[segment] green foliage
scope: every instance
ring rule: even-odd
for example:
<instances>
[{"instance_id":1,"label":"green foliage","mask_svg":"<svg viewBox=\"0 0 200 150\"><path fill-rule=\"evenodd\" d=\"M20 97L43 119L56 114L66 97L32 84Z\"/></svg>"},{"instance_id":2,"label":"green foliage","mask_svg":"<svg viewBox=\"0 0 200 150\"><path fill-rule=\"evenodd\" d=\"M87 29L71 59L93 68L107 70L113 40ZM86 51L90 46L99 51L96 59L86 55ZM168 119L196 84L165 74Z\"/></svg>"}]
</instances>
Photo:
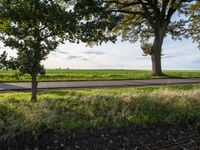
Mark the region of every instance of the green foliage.
<instances>
[{"instance_id":1,"label":"green foliage","mask_svg":"<svg viewBox=\"0 0 200 150\"><path fill-rule=\"evenodd\" d=\"M6 62L7 57L7 53L4 51L0 56L0 69L5 69L7 65L7 60Z\"/></svg>"},{"instance_id":2,"label":"green foliage","mask_svg":"<svg viewBox=\"0 0 200 150\"><path fill-rule=\"evenodd\" d=\"M0 69L11 69L16 70L18 66L18 62L16 58L12 57L10 57L9 61L7 58L8 53L7 55L6 51L4 51L0 56Z\"/></svg>"},{"instance_id":3,"label":"green foliage","mask_svg":"<svg viewBox=\"0 0 200 150\"><path fill-rule=\"evenodd\" d=\"M22 132L38 133L42 130L47 129L51 129L61 131L68 131L76 129L81 130L92 128L92 129L107 128L113 128L124 127L134 125L147 125L151 123L167 123L171 124L176 123L200 122L200 103L199 99L200 93L200 85L177 85L179 86L156 87L146 87L119 89L102 89L90 90L62 91L54 91L46 93L40 93L38 103L29 103L28 99L31 95L27 93L8 93L0 94L0 136L13 135Z\"/></svg>"},{"instance_id":4,"label":"green foliage","mask_svg":"<svg viewBox=\"0 0 200 150\"><path fill-rule=\"evenodd\" d=\"M189 31L190 35L193 39L193 41L197 42L199 45L198 45L200 49L200 23L199 24L200 20L200 3L198 0L195 4L191 5L189 11L190 9L190 18Z\"/></svg>"},{"instance_id":5,"label":"green foliage","mask_svg":"<svg viewBox=\"0 0 200 150\"><path fill-rule=\"evenodd\" d=\"M74 34L76 26L74 15L71 11L66 11L66 8L62 7L56 3L52 1L30 0L25 0L21 1L15 0L14 1L2 0L0 7L0 14L4 24L4 28L0 29L1 36L0 36L5 45L17 50L17 60L18 64L17 69L23 74L27 73L32 75L37 74L44 74L44 69L42 65L41 66L41 61L46 59L48 54L52 51L55 50L59 43L62 43L64 39L74 42L75 40ZM67 36L64 34L67 33Z\"/></svg>"},{"instance_id":6,"label":"green foliage","mask_svg":"<svg viewBox=\"0 0 200 150\"><path fill-rule=\"evenodd\" d=\"M148 43L143 43L141 46L142 51L143 50L144 55L151 55L152 53L152 44Z\"/></svg>"},{"instance_id":7,"label":"green foliage","mask_svg":"<svg viewBox=\"0 0 200 150\"><path fill-rule=\"evenodd\" d=\"M99 1L95 0L78 0L74 2L74 13L76 14L79 21L79 27L80 29L77 35L78 39L81 39L83 42L87 42L88 45L91 46L95 44L101 44L102 42L106 42L110 41L115 42L116 40L116 35L114 34L110 34L112 30L118 23L122 17L122 15L115 15L107 9L104 2L100 0Z\"/></svg>"}]
</instances>

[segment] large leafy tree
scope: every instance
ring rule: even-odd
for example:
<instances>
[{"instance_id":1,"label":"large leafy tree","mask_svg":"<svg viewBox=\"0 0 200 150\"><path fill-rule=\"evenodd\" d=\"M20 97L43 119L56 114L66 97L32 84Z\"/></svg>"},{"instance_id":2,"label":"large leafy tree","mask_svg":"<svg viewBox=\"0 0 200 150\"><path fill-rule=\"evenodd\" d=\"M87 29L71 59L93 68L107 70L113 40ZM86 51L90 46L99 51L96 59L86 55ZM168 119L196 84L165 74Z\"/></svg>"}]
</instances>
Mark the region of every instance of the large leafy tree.
<instances>
[{"instance_id":1,"label":"large leafy tree","mask_svg":"<svg viewBox=\"0 0 200 150\"><path fill-rule=\"evenodd\" d=\"M176 40L178 39L187 38L190 36L199 43L199 23L197 19L199 20L199 2L196 0L79 0L79 3L83 4L85 9L77 8L77 12L81 13L84 11L88 11L92 10L91 13L95 13L92 11L99 11L94 7L104 8L104 12L112 12L113 15L118 16L122 15L123 17L117 25L113 31L112 29L111 35L115 34L121 36L123 40L128 40L133 43L139 40L141 43L141 47L145 54L151 56L152 62L152 74L155 76L162 76L163 74L161 67L161 63L162 47L164 39L168 34L171 38ZM193 29L194 26L197 27L195 31Z\"/></svg>"},{"instance_id":2,"label":"large leafy tree","mask_svg":"<svg viewBox=\"0 0 200 150\"><path fill-rule=\"evenodd\" d=\"M17 68L21 74L30 74L32 79L32 101L36 101L37 97L37 85L36 76L39 74L44 74L45 72L43 65L41 65L41 61L46 59L48 54L52 51L55 50L59 43L63 42L64 38L66 38L71 41L74 41L74 38L73 34L75 29L73 27L75 23L74 16L70 11L68 11L63 7L52 1L44 0L1 0L0 7L0 19L1 17L0 36L1 40L3 41L5 45L17 50ZM64 35L68 32L67 36Z\"/></svg>"},{"instance_id":3,"label":"large leafy tree","mask_svg":"<svg viewBox=\"0 0 200 150\"><path fill-rule=\"evenodd\" d=\"M10 67L18 70L22 74L30 74L32 81L32 101L35 102L37 98L37 82L36 78L38 74L44 74L45 70L43 65L41 65L41 61L45 60L50 52L56 49L59 44L66 40L70 42L80 42L78 41L86 42L89 44L94 43L98 44L104 41L114 41L115 36L111 36L106 33L116 25L115 17L109 14L105 14L112 17L112 23L110 19L101 18L106 15L100 11L98 21L95 19L88 19L84 18L84 22L81 16L77 15L74 9L78 5L77 1L72 0L68 0L64 5L63 2L65 1L57 0L0 0L0 39L5 45L17 50L17 58L13 58L6 62L6 52L1 55L2 59L0 63L4 65L4 67ZM87 14L87 12L83 12L83 14ZM99 20L102 22L99 25Z\"/></svg>"}]
</instances>

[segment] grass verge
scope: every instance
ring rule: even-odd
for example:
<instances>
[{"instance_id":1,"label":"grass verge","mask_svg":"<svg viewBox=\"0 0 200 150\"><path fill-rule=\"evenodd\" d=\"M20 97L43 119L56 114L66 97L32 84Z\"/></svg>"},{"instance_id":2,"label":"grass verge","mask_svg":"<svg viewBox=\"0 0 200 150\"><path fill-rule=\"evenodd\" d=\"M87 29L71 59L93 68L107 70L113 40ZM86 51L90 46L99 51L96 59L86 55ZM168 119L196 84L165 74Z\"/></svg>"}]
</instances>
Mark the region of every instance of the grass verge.
<instances>
[{"instance_id":1,"label":"grass verge","mask_svg":"<svg viewBox=\"0 0 200 150\"><path fill-rule=\"evenodd\" d=\"M156 123L173 124L181 123L198 122L200 119L200 87L199 83L194 85L176 85L176 86L125 88L119 89L104 89L68 91L64 90L60 91L55 91L44 93L40 93L38 102L33 104L29 102L30 97L30 93L14 93L0 94L0 135L3 137L10 136L26 132L37 134L46 129L52 129L59 132L75 130L99 129L110 128L115 128L126 127L135 125L140 126Z\"/></svg>"}]
</instances>

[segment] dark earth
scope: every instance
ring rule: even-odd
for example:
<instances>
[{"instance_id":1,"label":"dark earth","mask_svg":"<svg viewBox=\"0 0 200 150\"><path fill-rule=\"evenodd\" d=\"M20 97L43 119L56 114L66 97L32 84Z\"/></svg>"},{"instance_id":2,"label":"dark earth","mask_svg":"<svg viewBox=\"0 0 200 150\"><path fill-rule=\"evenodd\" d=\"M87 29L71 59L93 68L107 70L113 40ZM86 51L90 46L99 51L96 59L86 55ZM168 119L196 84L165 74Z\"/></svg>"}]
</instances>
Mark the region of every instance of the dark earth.
<instances>
[{"instance_id":1,"label":"dark earth","mask_svg":"<svg viewBox=\"0 0 200 150\"><path fill-rule=\"evenodd\" d=\"M35 136L28 133L24 133L20 135L16 135L11 137L0 137L0 149L3 150L11 149L16 150L30 149L37 150L43 150L47 149L52 150L74 150L72 149L88 150L149 150L200 150L200 125L166 125L158 124L144 127L132 127L116 129L96 130L84 131L63 133L55 132L52 130L48 129L41 131L39 135Z\"/></svg>"}]
</instances>

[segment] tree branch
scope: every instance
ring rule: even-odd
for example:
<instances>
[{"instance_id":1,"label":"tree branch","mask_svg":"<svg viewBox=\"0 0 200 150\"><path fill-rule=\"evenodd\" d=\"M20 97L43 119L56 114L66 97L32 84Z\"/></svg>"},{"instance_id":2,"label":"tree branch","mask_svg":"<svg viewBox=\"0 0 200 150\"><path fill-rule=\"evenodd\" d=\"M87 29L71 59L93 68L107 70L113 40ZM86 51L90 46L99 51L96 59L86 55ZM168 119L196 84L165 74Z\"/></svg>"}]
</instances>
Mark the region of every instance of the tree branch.
<instances>
[{"instance_id":1,"label":"tree branch","mask_svg":"<svg viewBox=\"0 0 200 150\"><path fill-rule=\"evenodd\" d=\"M109 3L120 4L118 5L123 5L123 7L128 7L129 6L141 4L140 2L132 2L128 3L124 2L125 3L113 0L112 1L108 1Z\"/></svg>"},{"instance_id":2,"label":"tree branch","mask_svg":"<svg viewBox=\"0 0 200 150\"><path fill-rule=\"evenodd\" d=\"M151 14L146 6L146 4L141 0L137 0L141 3L146 15L144 17L148 20L152 27L153 28L155 29L155 21L154 23L155 18L151 16Z\"/></svg>"},{"instance_id":3,"label":"tree branch","mask_svg":"<svg viewBox=\"0 0 200 150\"><path fill-rule=\"evenodd\" d=\"M118 12L127 14L140 15L142 16L146 14L145 13L140 11L137 11L133 12L135 11L123 10L110 10L113 12Z\"/></svg>"},{"instance_id":4,"label":"tree branch","mask_svg":"<svg viewBox=\"0 0 200 150\"><path fill-rule=\"evenodd\" d=\"M165 18L166 12L168 4L169 4L170 0L164 0L166 1L163 0L162 4L161 17L162 18L166 19Z\"/></svg>"}]
</instances>

